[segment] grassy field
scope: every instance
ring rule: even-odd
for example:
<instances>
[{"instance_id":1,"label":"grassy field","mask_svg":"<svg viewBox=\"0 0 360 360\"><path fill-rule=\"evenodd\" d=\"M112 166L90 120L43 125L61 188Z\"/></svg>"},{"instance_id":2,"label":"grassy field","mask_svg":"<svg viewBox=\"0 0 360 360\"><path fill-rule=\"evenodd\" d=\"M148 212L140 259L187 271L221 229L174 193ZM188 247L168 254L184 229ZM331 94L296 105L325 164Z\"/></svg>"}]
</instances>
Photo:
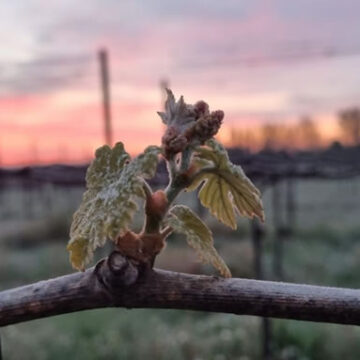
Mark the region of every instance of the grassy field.
<instances>
[{"instance_id":1,"label":"grassy field","mask_svg":"<svg viewBox=\"0 0 360 360\"><path fill-rule=\"evenodd\" d=\"M144 310L100 309L48 318L12 326L1 329L1 336L4 359L168 359L191 360L260 359L261 347L260 320L254 317L167 310ZM285 243L285 267L286 281L348 287L360 287L360 226L357 222L360 211L357 193L358 183L343 183L303 182L298 184L298 199L297 230L294 236ZM0 237L0 288L4 289L72 272L65 249L67 228L70 220L69 210L46 218L25 219L8 218L2 222L2 233ZM273 320L272 325L274 359L335 359L360 359L360 331L357 327L279 320ZM237 277L253 278L252 263L253 256L247 223L241 220L239 230L232 233L206 216L213 228L217 247ZM212 268L202 266L180 238L175 238L170 241L164 252L157 260L156 267L179 271L212 274ZM269 188L264 194L265 206L268 217L264 263L268 277L272 278L273 236L271 221L271 192ZM187 195L184 201L194 205L194 200Z\"/></svg>"}]
</instances>

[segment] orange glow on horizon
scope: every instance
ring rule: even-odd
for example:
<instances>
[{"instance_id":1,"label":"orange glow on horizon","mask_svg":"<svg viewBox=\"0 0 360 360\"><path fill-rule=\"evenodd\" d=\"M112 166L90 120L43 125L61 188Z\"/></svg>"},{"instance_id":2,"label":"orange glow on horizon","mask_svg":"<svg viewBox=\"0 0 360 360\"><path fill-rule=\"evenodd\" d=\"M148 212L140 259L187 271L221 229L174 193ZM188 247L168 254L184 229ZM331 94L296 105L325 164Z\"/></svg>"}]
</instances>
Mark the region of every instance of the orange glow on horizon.
<instances>
[{"instance_id":1,"label":"orange glow on horizon","mask_svg":"<svg viewBox=\"0 0 360 360\"><path fill-rule=\"evenodd\" d=\"M102 114L97 93L83 90L60 92L49 95L0 98L0 106L2 110L0 116L0 165L5 166L13 166L40 163L84 163L89 161L93 156L95 149L103 144ZM127 95L123 87L121 98L116 92L112 106L114 141L123 141L128 152L134 155L140 152L149 144L160 144L163 127L156 113L159 108L160 101L155 100L157 95L160 99L160 92L146 90L145 102L136 103L134 89ZM254 140L260 137L262 121L235 115L238 109L252 110L258 108L272 109L283 104L286 98L285 94L260 94L256 96L242 96L241 102L235 97L218 97L210 93L208 103L218 105L211 108L223 108L228 115L218 137L227 145L231 145L231 133L233 128L246 129L253 134ZM327 114L319 114L314 119L321 134L322 140L321 146L326 146L338 137L339 131L335 116ZM291 124L298 119L286 118L282 123ZM252 150L260 148L256 140ZM220 106L221 102L225 102L225 106Z\"/></svg>"}]
</instances>

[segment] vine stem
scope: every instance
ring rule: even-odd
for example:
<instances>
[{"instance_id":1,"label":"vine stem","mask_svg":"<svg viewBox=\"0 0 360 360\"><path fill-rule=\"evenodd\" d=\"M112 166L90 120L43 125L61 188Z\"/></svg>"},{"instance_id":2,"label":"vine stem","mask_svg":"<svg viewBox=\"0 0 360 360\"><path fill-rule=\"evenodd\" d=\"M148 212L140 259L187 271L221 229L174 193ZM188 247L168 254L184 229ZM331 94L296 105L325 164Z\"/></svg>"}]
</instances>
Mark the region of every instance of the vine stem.
<instances>
[{"instance_id":1,"label":"vine stem","mask_svg":"<svg viewBox=\"0 0 360 360\"><path fill-rule=\"evenodd\" d=\"M30 320L83 310L108 307L181 309L249 315L335 323L360 325L360 290L295 284L233 278L229 279L208 276L192 275L152 269L134 264L116 252L107 259L102 260L97 266L86 271L48 280L17 288L0 292L0 326L4 326Z\"/></svg>"},{"instance_id":2,"label":"vine stem","mask_svg":"<svg viewBox=\"0 0 360 360\"><path fill-rule=\"evenodd\" d=\"M186 187L186 182L183 174L188 168L191 157L191 150L187 149L181 154L182 158L180 169L177 165L175 157L167 161L167 168L169 172L169 182L164 192L165 192L167 203L162 215L154 214L146 210L145 219L143 227L143 233L146 234L150 233L152 234L157 233L162 236L161 223L168 212L172 204L181 191ZM150 203L152 200L153 192L148 184L144 179L144 188L146 195L146 200L145 209L151 209ZM170 229L165 230L170 232L165 234L167 236L171 233Z\"/></svg>"},{"instance_id":3,"label":"vine stem","mask_svg":"<svg viewBox=\"0 0 360 360\"><path fill-rule=\"evenodd\" d=\"M164 239L172 233L173 231L172 227L168 226L164 228L161 232L161 234L163 238Z\"/></svg>"},{"instance_id":4,"label":"vine stem","mask_svg":"<svg viewBox=\"0 0 360 360\"><path fill-rule=\"evenodd\" d=\"M143 189L147 198L152 196L153 192L151 187L149 183L143 178L141 178L141 179L143 183Z\"/></svg>"},{"instance_id":5,"label":"vine stem","mask_svg":"<svg viewBox=\"0 0 360 360\"><path fill-rule=\"evenodd\" d=\"M142 234L144 239L147 234L158 234L160 239L164 240L167 236L171 234L173 230L171 227L167 227L161 230L162 222L168 213L173 203L178 195L195 180L196 177L207 171L213 171L215 167L207 167L197 172L191 178L187 173L190 167L193 150L192 148L188 147L180 154L181 158L180 166L177 166L176 155L167 161L167 168L169 172L169 182L164 192L166 197L167 203L162 212L154 214L152 204L154 195L150 187L146 181L144 181L144 190L146 194L145 215L145 219ZM151 263L152 265L157 254L155 254Z\"/></svg>"}]
</instances>

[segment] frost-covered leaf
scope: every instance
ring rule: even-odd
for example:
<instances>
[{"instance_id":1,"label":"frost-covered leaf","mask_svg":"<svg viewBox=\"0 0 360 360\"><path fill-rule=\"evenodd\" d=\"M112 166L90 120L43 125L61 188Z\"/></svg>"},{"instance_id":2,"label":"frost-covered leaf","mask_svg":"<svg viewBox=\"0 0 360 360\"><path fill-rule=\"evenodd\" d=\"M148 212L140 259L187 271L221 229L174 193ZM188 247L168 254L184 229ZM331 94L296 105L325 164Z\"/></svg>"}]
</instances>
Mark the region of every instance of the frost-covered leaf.
<instances>
[{"instance_id":1,"label":"frost-covered leaf","mask_svg":"<svg viewBox=\"0 0 360 360\"><path fill-rule=\"evenodd\" d=\"M172 208L165 222L175 231L186 235L188 244L194 249L195 249L200 259L204 263L210 263L219 271L222 276L227 277L231 277L230 271L223 260L217 252L213 245L213 240L211 231L202 220L187 207L181 205L177 205Z\"/></svg>"},{"instance_id":2,"label":"frost-covered leaf","mask_svg":"<svg viewBox=\"0 0 360 360\"><path fill-rule=\"evenodd\" d=\"M219 220L235 230L237 225L235 215L237 210L242 215L251 218L257 216L264 222L264 213L259 191L245 174L240 166L235 165L230 162L226 149L220 144L212 139L207 142L205 147L199 147L194 159L194 163L198 170L203 169L188 188L189 191L195 190L200 184L199 198L203 206L207 207L214 216Z\"/></svg>"},{"instance_id":3,"label":"frost-covered leaf","mask_svg":"<svg viewBox=\"0 0 360 360\"><path fill-rule=\"evenodd\" d=\"M112 150L108 145L96 149L95 158L88 168L86 176L87 189L83 196L82 203L74 215L70 231L70 240L68 246L71 262L74 267L82 270L92 258L94 250L98 247L103 246L107 239L114 239L118 233L124 233L130 224L137 209L135 196L145 197L141 177L150 178L154 176L156 170L160 148L153 146L148 147L142 154L130 161L130 157L124 149L123 143L117 143Z\"/></svg>"}]
</instances>

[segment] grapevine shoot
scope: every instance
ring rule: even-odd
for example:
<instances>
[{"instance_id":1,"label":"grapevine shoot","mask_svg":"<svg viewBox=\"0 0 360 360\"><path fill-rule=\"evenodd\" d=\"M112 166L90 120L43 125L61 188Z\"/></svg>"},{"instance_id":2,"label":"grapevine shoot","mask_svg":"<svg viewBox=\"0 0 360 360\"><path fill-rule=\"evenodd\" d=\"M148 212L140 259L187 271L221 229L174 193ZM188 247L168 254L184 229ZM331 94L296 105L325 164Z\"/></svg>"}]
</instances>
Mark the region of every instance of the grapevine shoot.
<instances>
[{"instance_id":1,"label":"grapevine shoot","mask_svg":"<svg viewBox=\"0 0 360 360\"><path fill-rule=\"evenodd\" d=\"M210 112L208 104L201 100L194 105L186 104L182 96L177 102L171 90L167 90L167 98L164 112L158 113L166 127L161 146L148 146L143 153L132 160L120 141L112 148L106 145L96 150L95 157L87 170L86 179L87 189L83 196L82 203L74 215L70 231L70 240L67 247L73 267L82 271L92 259L95 250L104 245L108 239L113 242L116 250L133 262L153 265L155 258L164 248L167 237L173 232L185 235L188 243L196 252L202 262L211 264L225 277L231 277L231 272L214 247L212 233L206 224L190 208L183 205L174 205L174 201L181 192L198 190L198 196L202 205L221 222L233 229L237 227L236 214L252 218L256 216L264 222L264 214L260 192L245 174L240 166L231 163L226 150L214 137L220 128L225 114L221 110ZM160 158L165 159L169 175L169 183L165 189L154 191L147 181L155 175ZM144 200L144 223L141 231L137 233L131 230L132 221L138 209L139 198Z\"/></svg>"}]
</instances>

